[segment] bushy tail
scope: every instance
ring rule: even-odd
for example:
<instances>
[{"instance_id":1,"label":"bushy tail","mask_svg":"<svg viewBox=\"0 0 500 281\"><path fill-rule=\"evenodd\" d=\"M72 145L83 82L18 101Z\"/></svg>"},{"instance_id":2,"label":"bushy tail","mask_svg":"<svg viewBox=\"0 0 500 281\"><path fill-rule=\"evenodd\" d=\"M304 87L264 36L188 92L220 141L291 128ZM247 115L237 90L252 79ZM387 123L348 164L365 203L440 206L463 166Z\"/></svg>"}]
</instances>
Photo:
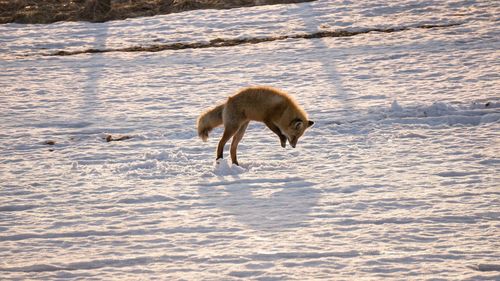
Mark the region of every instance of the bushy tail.
<instances>
[{"instance_id":1,"label":"bushy tail","mask_svg":"<svg viewBox=\"0 0 500 281\"><path fill-rule=\"evenodd\" d=\"M222 114L225 104L221 104L212 109L209 110L200 115L197 121L198 136L204 141L207 141L209 133L212 129L223 124Z\"/></svg>"}]
</instances>

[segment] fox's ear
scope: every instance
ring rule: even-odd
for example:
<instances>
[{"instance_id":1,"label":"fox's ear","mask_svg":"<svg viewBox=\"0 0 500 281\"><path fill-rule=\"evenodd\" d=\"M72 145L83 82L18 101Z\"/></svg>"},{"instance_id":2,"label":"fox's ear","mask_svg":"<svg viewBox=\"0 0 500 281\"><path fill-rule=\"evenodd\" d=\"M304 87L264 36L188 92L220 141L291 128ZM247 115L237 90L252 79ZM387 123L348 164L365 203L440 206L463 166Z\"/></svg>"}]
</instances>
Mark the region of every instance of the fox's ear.
<instances>
[{"instance_id":1,"label":"fox's ear","mask_svg":"<svg viewBox=\"0 0 500 281\"><path fill-rule=\"evenodd\" d=\"M312 127L310 126L314 125L314 121L309 120L308 123L308 127Z\"/></svg>"}]
</instances>

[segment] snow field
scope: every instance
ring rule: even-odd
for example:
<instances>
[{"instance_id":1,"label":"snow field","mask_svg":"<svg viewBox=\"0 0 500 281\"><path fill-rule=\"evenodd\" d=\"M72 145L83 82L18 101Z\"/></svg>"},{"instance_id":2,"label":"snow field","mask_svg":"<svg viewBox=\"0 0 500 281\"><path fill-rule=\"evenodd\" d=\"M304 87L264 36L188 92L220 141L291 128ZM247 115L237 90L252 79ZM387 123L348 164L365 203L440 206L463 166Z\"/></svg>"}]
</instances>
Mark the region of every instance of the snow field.
<instances>
[{"instance_id":1,"label":"snow field","mask_svg":"<svg viewBox=\"0 0 500 281\"><path fill-rule=\"evenodd\" d=\"M45 26L2 25L2 56L0 128L0 275L7 280L40 279L119 279L212 280L396 279L495 280L499 277L499 141L498 28L495 22L496 3L485 1L405 1L395 4L320 1L295 5L258 7L225 11L202 11L92 25L84 23L63 23ZM205 144L196 135L195 122L200 112L220 102L241 87L258 84L270 85L290 91L316 123L299 141L296 149L281 149L278 138L262 125L252 122L238 149L241 167L232 167L226 162L214 166L215 147L223 130L216 129ZM364 28L448 23L460 22L453 27L364 34L347 38L297 39L223 48L193 49L152 53L113 53L44 58L41 53L87 46L94 48L144 44L155 40L206 41L216 37L249 36L312 31L322 28ZM129 140L108 143L104 139L108 134L132 136Z\"/></svg>"}]
</instances>

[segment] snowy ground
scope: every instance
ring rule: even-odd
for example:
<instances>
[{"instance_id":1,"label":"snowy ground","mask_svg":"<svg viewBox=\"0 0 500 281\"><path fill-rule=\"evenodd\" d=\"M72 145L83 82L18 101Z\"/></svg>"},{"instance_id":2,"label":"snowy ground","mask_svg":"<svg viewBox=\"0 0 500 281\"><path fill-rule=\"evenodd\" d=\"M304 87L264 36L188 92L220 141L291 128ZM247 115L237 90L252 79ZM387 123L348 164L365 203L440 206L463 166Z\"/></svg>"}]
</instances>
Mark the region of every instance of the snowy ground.
<instances>
[{"instance_id":1,"label":"snowy ground","mask_svg":"<svg viewBox=\"0 0 500 281\"><path fill-rule=\"evenodd\" d=\"M495 1L379 1L329 1L217 11L199 11L97 24L75 23L30 26L11 24L0 26L0 274L3 280L37 279L212 280L255 279L261 280L364 279L500 280L500 32L499 23L500 5ZM278 138L261 124L251 124L239 148L239 160L243 167L214 166L215 147L222 130L216 129L206 144L196 136L195 121L200 112L222 101L238 88L257 84L271 85L288 91L301 103L316 124L300 141L296 149L281 149ZM342 29L351 30L449 24L459 24L448 28L416 28L392 33L371 33L343 38L298 39L222 48L192 49L151 53L116 52L59 57L42 54L90 48L108 48L178 42L205 42L217 38L260 37ZM133 136L129 140L107 143L103 138L108 134Z\"/></svg>"}]
</instances>

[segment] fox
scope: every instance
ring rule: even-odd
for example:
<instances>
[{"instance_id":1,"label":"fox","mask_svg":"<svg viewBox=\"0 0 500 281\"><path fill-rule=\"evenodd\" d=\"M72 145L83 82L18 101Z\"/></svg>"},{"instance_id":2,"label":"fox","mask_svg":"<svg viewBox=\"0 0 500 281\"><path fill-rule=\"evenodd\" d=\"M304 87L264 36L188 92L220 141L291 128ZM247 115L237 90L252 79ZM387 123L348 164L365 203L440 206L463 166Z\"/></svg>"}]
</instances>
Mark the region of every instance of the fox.
<instances>
[{"instance_id":1,"label":"fox","mask_svg":"<svg viewBox=\"0 0 500 281\"><path fill-rule=\"evenodd\" d=\"M216 151L216 162L223 157L224 146L231 137L232 139L230 150L231 160L233 164L239 166L237 158L237 148L244 135L250 121L255 121L264 123L271 131L279 137L281 147L285 148L287 140L292 147L295 148L300 137L304 134L305 130L313 125L314 121L309 120L307 114L289 94L279 89L268 86L251 86L240 90L232 96L228 97L226 102L218 105L202 113L197 120L197 126L198 136L206 143L210 132L215 128L222 125L224 126L223 134L218 144Z\"/></svg>"}]
</instances>

